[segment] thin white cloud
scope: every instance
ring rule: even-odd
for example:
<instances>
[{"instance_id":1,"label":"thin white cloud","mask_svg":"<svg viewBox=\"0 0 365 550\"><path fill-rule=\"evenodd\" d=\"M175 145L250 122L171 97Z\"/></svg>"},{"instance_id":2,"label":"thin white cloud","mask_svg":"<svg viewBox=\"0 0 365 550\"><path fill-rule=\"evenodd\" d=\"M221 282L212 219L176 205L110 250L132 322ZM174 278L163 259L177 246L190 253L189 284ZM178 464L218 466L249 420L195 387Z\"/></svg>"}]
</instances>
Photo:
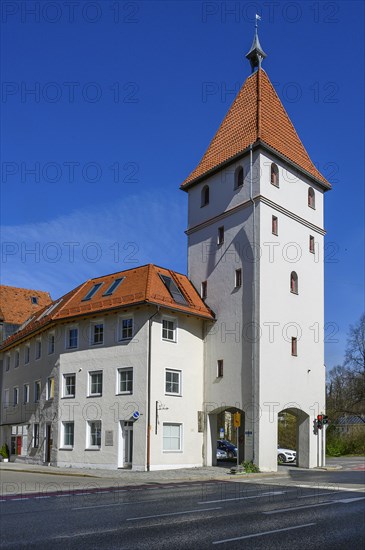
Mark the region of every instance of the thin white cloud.
<instances>
[{"instance_id":1,"label":"thin white cloud","mask_svg":"<svg viewBox=\"0 0 365 550\"><path fill-rule=\"evenodd\" d=\"M104 203L96 207L75 211L48 221L31 224L2 227L2 284L50 291L54 298L70 290L84 280L151 262L185 272L186 260L186 243L184 234L186 215L180 201L172 202L170 197L150 193L137 196L130 196L112 204Z\"/></svg>"}]
</instances>

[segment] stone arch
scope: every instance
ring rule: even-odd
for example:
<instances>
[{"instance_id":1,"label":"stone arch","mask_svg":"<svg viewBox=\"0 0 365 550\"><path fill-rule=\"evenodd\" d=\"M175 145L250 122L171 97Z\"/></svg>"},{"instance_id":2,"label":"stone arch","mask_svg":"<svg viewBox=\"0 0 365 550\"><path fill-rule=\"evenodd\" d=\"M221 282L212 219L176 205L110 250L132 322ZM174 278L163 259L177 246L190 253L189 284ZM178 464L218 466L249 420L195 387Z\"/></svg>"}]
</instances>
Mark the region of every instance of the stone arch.
<instances>
[{"instance_id":1,"label":"stone arch","mask_svg":"<svg viewBox=\"0 0 365 550\"><path fill-rule=\"evenodd\" d=\"M295 439L296 461L295 465L299 467L308 468L310 467L310 432L311 428L310 421L310 416L295 403L288 403L285 408L278 412L278 425L280 415L286 413L296 418L295 435ZM279 440L278 443L282 443Z\"/></svg>"},{"instance_id":2,"label":"stone arch","mask_svg":"<svg viewBox=\"0 0 365 550\"><path fill-rule=\"evenodd\" d=\"M222 404L219 406L210 402L206 407L205 413L206 417L206 424L204 448L204 464L208 466L217 464L216 454L217 444L217 440L220 439L220 428L224 428L224 438L230 441L237 446L238 452L238 458L240 463L244 460L247 453L245 449L246 440L245 431L245 413L239 404L232 405ZM237 439L237 429L233 429L233 414L237 412L241 413L241 424L238 430L238 442ZM222 426L219 421L222 423L222 413L226 413L226 415L231 417L231 429L227 430L227 424Z\"/></svg>"}]
</instances>

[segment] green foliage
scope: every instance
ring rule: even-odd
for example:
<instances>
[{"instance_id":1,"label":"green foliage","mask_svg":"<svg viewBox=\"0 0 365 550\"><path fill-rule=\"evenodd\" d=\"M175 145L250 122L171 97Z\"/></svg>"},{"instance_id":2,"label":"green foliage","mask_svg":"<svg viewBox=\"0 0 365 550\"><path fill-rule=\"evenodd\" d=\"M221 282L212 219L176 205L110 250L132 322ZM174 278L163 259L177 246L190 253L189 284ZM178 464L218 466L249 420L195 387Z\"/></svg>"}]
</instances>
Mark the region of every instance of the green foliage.
<instances>
[{"instance_id":1,"label":"green foliage","mask_svg":"<svg viewBox=\"0 0 365 550\"><path fill-rule=\"evenodd\" d=\"M365 455L365 446L364 427L359 426L354 428L348 433L341 433L335 428L327 430L326 445L326 453L330 456L335 456L335 457L349 454L360 455Z\"/></svg>"},{"instance_id":2,"label":"green foliage","mask_svg":"<svg viewBox=\"0 0 365 550\"><path fill-rule=\"evenodd\" d=\"M7 444L5 442L0 449L0 455L4 458L9 458L9 448Z\"/></svg>"},{"instance_id":3,"label":"green foliage","mask_svg":"<svg viewBox=\"0 0 365 550\"><path fill-rule=\"evenodd\" d=\"M246 461L242 463L243 468L246 473L259 473L260 471L257 465L256 465L251 461Z\"/></svg>"},{"instance_id":4,"label":"green foliage","mask_svg":"<svg viewBox=\"0 0 365 550\"><path fill-rule=\"evenodd\" d=\"M296 450L296 426L297 420L295 416L289 413L280 413L279 417L278 426L278 441L280 446L284 448L292 449Z\"/></svg>"}]
</instances>

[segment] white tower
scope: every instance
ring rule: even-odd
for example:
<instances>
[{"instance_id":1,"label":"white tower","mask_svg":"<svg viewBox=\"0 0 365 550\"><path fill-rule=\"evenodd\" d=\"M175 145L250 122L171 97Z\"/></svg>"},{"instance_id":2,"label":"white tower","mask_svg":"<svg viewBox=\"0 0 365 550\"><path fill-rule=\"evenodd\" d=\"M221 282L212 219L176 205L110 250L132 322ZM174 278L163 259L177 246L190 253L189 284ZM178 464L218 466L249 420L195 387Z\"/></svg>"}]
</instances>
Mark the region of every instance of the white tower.
<instances>
[{"instance_id":1,"label":"white tower","mask_svg":"<svg viewBox=\"0 0 365 550\"><path fill-rule=\"evenodd\" d=\"M261 64L266 55L261 48L256 30L253 46L247 55L253 72L246 80L200 162L180 187L189 194L188 221L188 275L216 316L216 324L207 328L205 347L205 407L207 422L205 449L205 463L214 463L218 432L217 415L224 410L231 412L240 411L242 419L239 435L239 459L252 460L263 470L275 470L277 461L278 412L286 411L297 416L297 450L299 467L313 467L321 464L320 438L313 433L313 419L325 408L325 378L323 333L324 317L323 228L323 194L332 187L312 163L285 110Z\"/></svg>"}]
</instances>

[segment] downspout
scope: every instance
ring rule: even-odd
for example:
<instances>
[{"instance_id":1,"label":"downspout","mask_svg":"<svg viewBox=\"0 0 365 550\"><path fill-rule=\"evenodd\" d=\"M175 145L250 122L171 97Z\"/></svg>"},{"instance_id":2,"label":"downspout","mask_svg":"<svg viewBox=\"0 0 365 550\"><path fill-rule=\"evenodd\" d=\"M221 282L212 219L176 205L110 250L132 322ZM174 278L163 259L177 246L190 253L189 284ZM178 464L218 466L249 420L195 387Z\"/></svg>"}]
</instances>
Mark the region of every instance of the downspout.
<instances>
[{"instance_id":1,"label":"downspout","mask_svg":"<svg viewBox=\"0 0 365 550\"><path fill-rule=\"evenodd\" d=\"M253 334L255 334L256 306L256 227L255 204L253 197L253 147L250 143L250 202L252 203L253 213L252 252L253 250L253 270L252 293L252 314L251 318L252 320ZM255 386L256 378L255 374L256 356L256 345L255 338L254 336L251 348L251 366L252 388L252 414L254 420L255 418ZM254 423L252 431L253 459L255 463L255 425Z\"/></svg>"},{"instance_id":2,"label":"downspout","mask_svg":"<svg viewBox=\"0 0 365 550\"><path fill-rule=\"evenodd\" d=\"M148 320L149 324L148 333L148 359L147 382L147 471L150 471L150 461L151 439L151 381L152 345L152 340L151 336L152 330L153 318L158 314L160 310L160 306L158 304L157 310Z\"/></svg>"}]
</instances>

